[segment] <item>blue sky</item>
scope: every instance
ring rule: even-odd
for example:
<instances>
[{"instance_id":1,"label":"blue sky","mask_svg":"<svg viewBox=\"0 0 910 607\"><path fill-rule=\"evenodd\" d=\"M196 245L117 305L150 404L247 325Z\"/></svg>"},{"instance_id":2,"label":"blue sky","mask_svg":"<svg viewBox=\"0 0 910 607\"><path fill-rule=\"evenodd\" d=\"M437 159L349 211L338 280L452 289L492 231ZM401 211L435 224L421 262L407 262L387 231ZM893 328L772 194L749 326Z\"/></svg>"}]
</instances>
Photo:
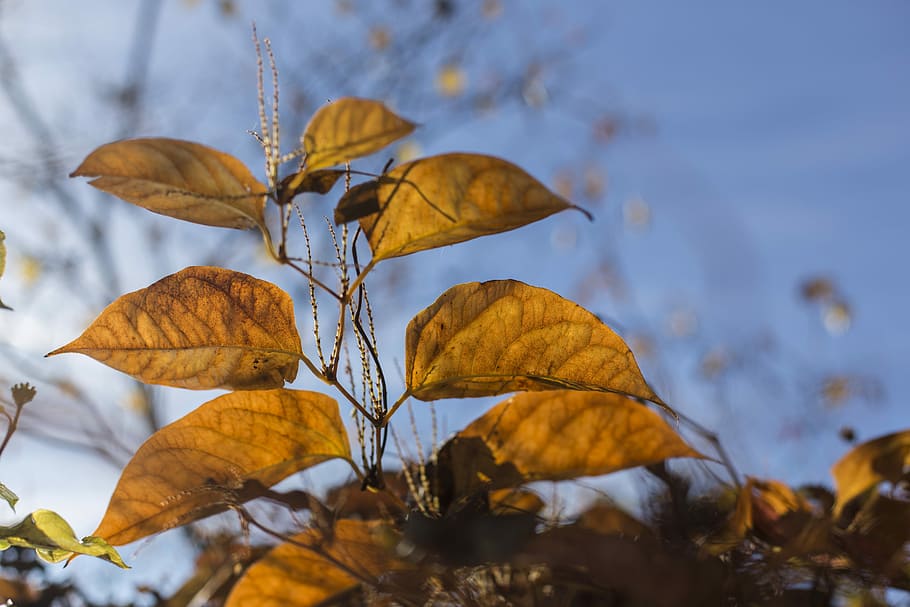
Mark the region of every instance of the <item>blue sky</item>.
<instances>
[{"instance_id":1,"label":"blue sky","mask_svg":"<svg viewBox=\"0 0 910 607\"><path fill-rule=\"evenodd\" d=\"M427 153L464 150L504 155L550 184L558 170L592 163L607 172L607 194L592 225L573 213L506 236L422 254L418 261L388 262L387 272L406 271L412 285L387 313L400 325L454 282L513 276L571 296L583 279L583 268L607 250L620 250L623 270L635 287L634 302L599 298L585 304L624 327L662 327L667 313L680 306L697 311L700 332L694 340L670 343L661 364L642 361L646 371L676 406L726 436L743 471L799 482L828 480L827 467L848 448L835 435L841 425L851 425L863 439L907 427L910 287L906 266L910 249L902 234L910 223L908 172L910 165L910 4L897 0L877 2L730 3L726 2L503 2L509 27L477 26L477 52L468 59L480 74L491 53L508 58L528 49L560 50L566 57L545 74L552 103L542 113L510 108L457 125L440 125L429 101L411 117L426 126L416 137ZM149 67L150 105L141 133L197 139L240 156L258 173L261 164L245 130L256 126L249 21L256 18L261 33L274 37L280 65L292 73L295 55L328 51L356 27L333 12L333 2L315 2L285 22L279 14L257 14L259 3L240 3L239 15L225 21L209 3L165 2L156 53ZM97 110L96 98L122 79L128 58L123 53L139 3L5 2L0 31L62 145L56 152L68 172L94 147L115 137L111 117ZM60 311L52 290L30 291L20 286L19 251L52 234L64 246L78 246L59 220L51 233L44 225L55 218L39 209L24 186L3 184L0 223L11 251L8 274L0 283L4 300L18 311L0 316L0 335L51 371L96 374L102 386L116 376L91 361L41 360L41 354L71 339L96 312L74 300L71 309ZM28 465L38 445L16 439L0 466L4 481L23 495L23 509L54 506L81 527L93 527L116 480L116 471L73 472L85 459L40 447L50 463L38 474ZM760 374L734 384L723 407L694 378L698 356L717 343L747 344L770 331L781 347L767 356L775 377L786 377L789 387L773 390ZM124 292L200 260L194 246L207 232L163 218L150 219L181 244L152 266L131 211L112 206L107 217L123 234ZM880 376L886 392L878 403L853 402L833 411L807 403L802 384L827 371ZM854 310L854 324L846 334L832 338L797 296L799 281L817 274L832 276ZM589 127L567 108L589 116L600 106L644 119L654 132L629 132L606 147L591 143ZM643 233L621 227L621 205L637 196L651 205L654 223ZM8 135L0 153L6 163L21 156L21 129L1 100L0 125ZM449 431L455 430L489 406L488 401L438 407ZM176 395L169 410L175 417L206 398L201 394ZM272 274L262 261L247 255L236 269ZM781 438L789 419L800 422L800 439ZM400 361L399 328L383 341ZM569 250L553 245L568 232L578 243ZM364 65L364 80L383 69L380 62ZM84 196L88 186L75 180L63 185ZM335 98L355 90L318 91ZM145 550L153 558L165 539Z\"/></svg>"}]
</instances>

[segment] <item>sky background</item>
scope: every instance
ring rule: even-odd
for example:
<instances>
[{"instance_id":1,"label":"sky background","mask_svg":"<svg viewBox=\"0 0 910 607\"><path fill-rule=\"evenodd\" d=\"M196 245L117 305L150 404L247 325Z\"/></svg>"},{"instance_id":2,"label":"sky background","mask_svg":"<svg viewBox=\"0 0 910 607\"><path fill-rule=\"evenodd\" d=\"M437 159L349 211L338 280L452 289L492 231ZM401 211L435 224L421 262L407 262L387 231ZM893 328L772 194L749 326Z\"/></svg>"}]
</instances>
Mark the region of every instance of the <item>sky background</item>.
<instances>
[{"instance_id":1,"label":"sky background","mask_svg":"<svg viewBox=\"0 0 910 607\"><path fill-rule=\"evenodd\" d=\"M897 0L876 2L731 3L727 2L502 2L503 12L431 43L382 99L423 126L413 139L425 154L460 150L502 155L555 188L558 176L596 169L607 184L601 201L574 198L597 216L593 224L572 212L516 232L386 263L377 270L379 308L390 328L379 336L393 367L402 357L401 333L407 320L455 282L514 277L578 300L628 337L650 336L660 353L638 359L664 399L721 435L742 472L790 481L830 483L827 468L849 448L837 435L847 425L863 440L909 426L910 294L907 241L910 152L910 4ZM129 398L116 373L74 356L43 360L42 354L72 339L100 311L98 293L112 287L101 276L63 294L54 283L28 282L27 254L52 244L66 250L84 247L63 216L40 202L45 193L28 177L50 153L63 178L94 147L121 136L114 116L103 108L132 65L128 50L141 2L6 1L0 3L0 41L55 138L52 150L36 145L4 96L0 101L0 169L0 229L6 231L9 261L0 292L16 312L0 314L0 340L46 373L88 376L119 413L110 419L128 427L122 404ZM277 3L238 2L227 16L215 2L164 2L155 29L143 28L156 41L147 72L147 102L134 134L178 137L200 141L239 156L258 174L262 163L246 130L256 128L255 69L248 24L273 39L283 79L301 83L311 96L307 113L293 112L293 95L283 88L283 118L289 141L322 99L367 92L389 77L381 52L353 64L341 60L365 44L364 32L372 27L407 29L398 12L369 12L371 20L339 13L336 2ZM118 473L83 456L17 435L0 463L0 478L22 497L20 513L44 506L60 511L82 535L95 528ZM214 230L147 215L91 193L83 182L58 182L96 208L118 237L119 292L131 291L200 260L199 251L219 242ZM488 114L442 111L431 77L446 60L464 66L470 92L490 78L491 68L521 72L529 58L541 60L547 103L540 109L504 104ZM829 276L852 311L849 331L833 336L820 321L819 308L799 300L799 284L811 276ZM148 565L171 553L177 540L164 537L127 556L135 568L119 580L174 583ZM257 256L253 237L231 241L230 267L266 276L294 293L294 283ZM822 378L849 374L875 398L851 398L836 408L816 397ZM698 367L709 353L725 352L741 367L728 382L710 384L698 379ZM496 400L439 404L437 412L450 433L481 413ZM630 286L625 297L588 288L599 280L593 268L609 258ZM622 117L620 133L605 146L591 137L591 123L604 113ZM169 394L167 415L174 419L215 394ZM623 219L635 200L645 201L652 221L643 230ZM165 235L156 258L138 222L149 222ZM79 558L71 568L76 575L110 566ZM330 214L329 200L306 202L313 215ZM666 330L674 319L696 329L679 337ZM418 428L428 429L426 411L418 411ZM479 3L467 2L462 13L479 13ZM8 60L0 68L0 78L10 77ZM55 406L40 396L32 406ZM330 467L318 480L340 472Z\"/></svg>"}]
</instances>

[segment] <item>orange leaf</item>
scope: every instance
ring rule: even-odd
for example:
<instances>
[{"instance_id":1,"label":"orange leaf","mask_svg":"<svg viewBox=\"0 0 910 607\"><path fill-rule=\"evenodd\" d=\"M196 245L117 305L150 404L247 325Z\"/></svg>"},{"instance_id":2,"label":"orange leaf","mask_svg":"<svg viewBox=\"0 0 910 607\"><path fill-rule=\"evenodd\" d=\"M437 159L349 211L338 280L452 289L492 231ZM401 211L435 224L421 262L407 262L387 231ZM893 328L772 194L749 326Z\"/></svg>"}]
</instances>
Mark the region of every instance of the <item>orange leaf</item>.
<instances>
[{"instance_id":1,"label":"orange leaf","mask_svg":"<svg viewBox=\"0 0 910 607\"><path fill-rule=\"evenodd\" d=\"M479 438L488 446L497 464L512 464L526 481L560 480L599 475L638 466L653 464L670 458L703 456L685 443L658 413L639 403L617 394L561 390L518 394L498 404L459 433L457 437L462 439Z\"/></svg>"},{"instance_id":2,"label":"orange leaf","mask_svg":"<svg viewBox=\"0 0 910 607\"><path fill-rule=\"evenodd\" d=\"M499 158L475 154L453 153L416 160L399 166L380 178L376 194L379 212L361 219L360 224L368 238L374 262L515 229L569 208L578 208L553 193L542 184L517 166ZM336 217L348 215L339 207Z\"/></svg>"},{"instance_id":3,"label":"orange leaf","mask_svg":"<svg viewBox=\"0 0 910 607\"><path fill-rule=\"evenodd\" d=\"M459 284L442 294L433 305L419 313L408 325L406 337L406 374L409 393L420 400L497 395L509 392L563 389L609 391L641 398L665 406L644 380L632 353L622 339L590 312L550 291L511 280Z\"/></svg>"},{"instance_id":4,"label":"orange leaf","mask_svg":"<svg viewBox=\"0 0 910 607\"><path fill-rule=\"evenodd\" d=\"M256 497L255 489L274 485L294 473L333 458L351 459L350 447L336 401L320 393L281 389L230 393L205 403L187 415L153 434L140 448L124 469L103 519L94 534L104 537L113 545L123 545L155 533L224 511L232 499L235 503ZM252 492L244 492L245 487L252 487Z\"/></svg>"},{"instance_id":5,"label":"orange leaf","mask_svg":"<svg viewBox=\"0 0 910 607\"><path fill-rule=\"evenodd\" d=\"M122 296L109 305L79 338L47 355L74 352L82 353L143 382L193 389L254 389L279 387L295 379L301 353L300 339L296 328L291 297L277 286L245 274L221 268L198 266L187 268L164 278L146 288Z\"/></svg>"},{"instance_id":6,"label":"orange leaf","mask_svg":"<svg viewBox=\"0 0 910 607\"><path fill-rule=\"evenodd\" d=\"M306 171L332 166L379 151L394 141L411 133L416 125L398 116L378 101L349 97L339 99L321 108L313 115L302 136L303 147L306 153Z\"/></svg>"},{"instance_id":7,"label":"orange leaf","mask_svg":"<svg viewBox=\"0 0 910 607\"><path fill-rule=\"evenodd\" d=\"M94 177L90 185L153 212L204 225L242 229L259 226L265 231L263 215L267 188L254 177L242 162L230 155L197 143L165 138L146 138L119 141L103 145L92 152L70 176Z\"/></svg>"},{"instance_id":8,"label":"orange leaf","mask_svg":"<svg viewBox=\"0 0 910 607\"><path fill-rule=\"evenodd\" d=\"M838 516L846 504L854 498L884 482L896 483L902 479L910 465L910 429L876 438L856 446L835 464L831 470L837 490L837 498L834 516Z\"/></svg>"},{"instance_id":9,"label":"orange leaf","mask_svg":"<svg viewBox=\"0 0 910 607\"><path fill-rule=\"evenodd\" d=\"M356 590L363 581L381 589L383 578L394 572L412 568L396 557L394 550L396 539L393 531L378 521L339 520L328 537L314 529L294 536L291 541L278 545L262 559L252 565L234 587L224 607L244 607L251 604L260 607L310 607L326 604Z\"/></svg>"}]
</instances>

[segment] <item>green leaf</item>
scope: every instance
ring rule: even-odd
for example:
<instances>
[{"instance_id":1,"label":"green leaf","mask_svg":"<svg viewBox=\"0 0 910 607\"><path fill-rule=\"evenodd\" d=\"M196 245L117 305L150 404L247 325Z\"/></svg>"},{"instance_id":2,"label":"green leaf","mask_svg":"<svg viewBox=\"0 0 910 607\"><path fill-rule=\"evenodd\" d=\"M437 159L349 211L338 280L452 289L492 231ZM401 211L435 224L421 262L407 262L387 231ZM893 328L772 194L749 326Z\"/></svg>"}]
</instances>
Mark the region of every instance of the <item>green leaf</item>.
<instances>
[{"instance_id":1,"label":"green leaf","mask_svg":"<svg viewBox=\"0 0 910 607\"><path fill-rule=\"evenodd\" d=\"M0 497L8 503L13 511L15 511L15 504L19 501L19 497L11 490L2 483L0 483Z\"/></svg>"},{"instance_id":2,"label":"green leaf","mask_svg":"<svg viewBox=\"0 0 910 607\"><path fill-rule=\"evenodd\" d=\"M55 563L82 554L98 557L122 568L129 568L123 561L117 551L102 538L95 536L88 536L79 541L70 525L58 514L49 510L40 509L33 512L18 524L7 527L0 526L0 550L5 550L11 546L25 547L34 549L40 558L48 562Z\"/></svg>"}]
</instances>

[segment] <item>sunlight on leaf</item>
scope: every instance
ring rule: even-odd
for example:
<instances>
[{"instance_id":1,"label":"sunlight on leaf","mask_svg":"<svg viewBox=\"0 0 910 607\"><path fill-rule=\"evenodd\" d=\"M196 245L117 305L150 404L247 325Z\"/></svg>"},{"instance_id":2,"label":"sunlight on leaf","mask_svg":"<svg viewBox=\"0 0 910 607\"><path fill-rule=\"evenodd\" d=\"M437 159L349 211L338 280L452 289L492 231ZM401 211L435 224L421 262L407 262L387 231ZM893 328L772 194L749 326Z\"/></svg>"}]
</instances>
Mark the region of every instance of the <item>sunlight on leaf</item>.
<instances>
[{"instance_id":1,"label":"sunlight on leaf","mask_svg":"<svg viewBox=\"0 0 910 607\"><path fill-rule=\"evenodd\" d=\"M5 271L6 259L5 234L0 230L0 277L1 279ZM13 310L9 306L5 305L0 298L0 309Z\"/></svg>"},{"instance_id":2,"label":"sunlight on leaf","mask_svg":"<svg viewBox=\"0 0 910 607\"><path fill-rule=\"evenodd\" d=\"M260 560L252 565L234 587L224 607L244 607L251 604L260 607L313 607L326 604L333 598L340 598L344 593L355 590L361 581L380 586L380 579L398 571L405 571L412 568L395 555L396 535L389 527L377 521L339 520L329 534L323 534L313 529L294 536L291 542L281 543Z\"/></svg>"},{"instance_id":3,"label":"sunlight on leaf","mask_svg":"<svg viewBox=\"0 0 910 607\"><path fill-rule=\"evenodd\" d=\"M645 524L611 502L601 501L594 504L583 512L578 518L575 524L580 527L605 535L618 535L633 538L654 538L654 532Z\"/></svg>"},{"instance_id":4,"label":"sunlight on leaf","mask_svg":"<svg viewBox=\"0 0 910 607\"><path fill-rule=\"evenodd\" d=\"M565 389L607 391L641 398L665 406L644 380L632 353L620 337L590 312L550 291L511 280L459 284L442 294L433 305L419 313L408 325L406 337L406 376L409 393L420 400L498 395L509 392Z\"/></svg>"},{"instance_id":5,"label":"sunlight on leaf","mask_svg":"<svg viewBox=\"0 0 910 607\"><path fill-rule=\"evenodd\" d=\"M90 185L153 212L204 225L242 229L259 227L265 230L263 215L267 188L254 177L242 162L230 155L197 143L165 138L148 138L119 141L103 145L92 152L70 176L94 177Z\"/></svg>"},{"instance_id":6,"label":"sunlight on leaf","mask_svg":"<svg viewBox=\"0 0 910 607\"><path fill-rule=\"evenodd\" d=\"M420 159L399 166L380 178L376 193L379 212L360 220L376 261L461 242L482 236L504 232L526 225L563 210L576 207L550 191L545 186L515 165L499 158L475 154L454 153Z\"/></svg>"},{"instance_id":7,"label":"sunlight on leaf","mask_svg":"<svg viewBox=\"0 0 910 607\"><path fill-rule=\"evenodd\" d=\"M516 395L497 405L457 434L461 438L481 438L489 447L497 464L508 463L514 465L526 481L563 480L586 476L597 476L629 468L656 463L670 458L703 456L686 444L659 414L644 405L618 394L560 390L547 392L529 392Z\"/></svg>"},{"instance_id":8,"label":"sunlight on leaf","mask_svg":"<svg viewBox=\"0 0 910 607\"><path fill-rule=\"evenodd\" d=\"M0 498L7 502L13 511L15 511L15 504L19 501L19 497L3 483L0 483Z\"/></svg>"},{"instance_id":9,"label":"sunlight on leaf","mask_svg":"<svg viewBox=\"0 0 910 607\"><path fill-rule=\"evenodd\" d=\"M5 550L11 546L30 548L34 549L39 557L47 562L56 563L78 554L83 554L98 557L122 568L129 568L123 561L115 549L101 537L91 536L78 540L71 526L55 512L41 509L35 511L18 524L7 527L0 526L0 550Z\"/></svg>"},{"instance_id":10,"label":"sunlight on leaf","mask_svg":"<svg viewBox=\"0 0 910 607\"><path fill-rule=\"evenodd\" d=\"M306 156L306 171L335 165L379 151L391 143L411 133L417 125L398 116L381 103L373 100L349 97L336 100L322 107L313 116L301 137Z\"/></svg>"},{"instance_id":11,"label":"sunlight on leaf","mask_svg":"<svg viewBox=\"0 0 910 607\"><path fill-rule=\"evenodd\" d=\"M884 482L896 484L903 478L910 466L910 430L903 431L879 437L861 444L851 450L833 466L831 472L834 478L837 491L837 499L835 507L835 516L839 516L845 505L856 497Z\"/></svg>"},{"instance_id":12,"label":"sunlight on leaf","mask_svg":"<svg viewBox=\"0 0 910 607\"><path fill-rule=\"evenodd\" d=\"M230 393L205 403L184 417L156 432L142 445L123 471L104 517L95 533L116 545L126 544L158 532L226 510L231 500L238 503L257 497L257 491L272 486L292 474L333 458L351 460L350 447L336 401L320 393L280 389Z\"/></svg>"},{"instance_id":13,"label":"sunlight on leaf","mask_svg":"<svg viewBox=\"0 0 910 607\"><path fill-rule=\"evenodd\" d=\"M79 338L47 355L74 352L84 354L143 382L193 389L254 389L279 387L296 377L301 347L290 296L275 285L242 273L215 267L195 266L166 277L146 288L122 296L109 305Z\"/></svg>"}]
</instances>

